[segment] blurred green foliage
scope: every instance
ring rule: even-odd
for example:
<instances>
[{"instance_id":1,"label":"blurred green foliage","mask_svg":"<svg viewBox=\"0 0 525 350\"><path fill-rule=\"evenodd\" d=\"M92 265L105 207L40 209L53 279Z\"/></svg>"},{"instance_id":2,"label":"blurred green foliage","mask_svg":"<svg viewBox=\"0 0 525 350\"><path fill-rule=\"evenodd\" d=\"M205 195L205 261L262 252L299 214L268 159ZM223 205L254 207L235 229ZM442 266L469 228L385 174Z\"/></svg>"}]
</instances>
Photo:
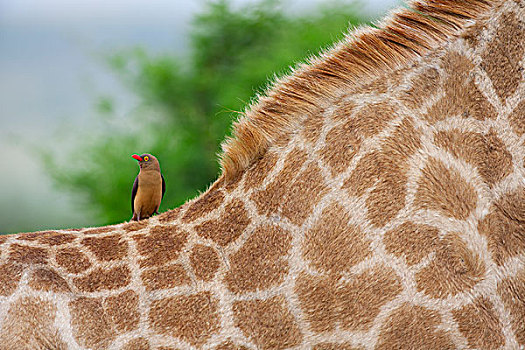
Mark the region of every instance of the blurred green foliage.
<instances>
[{"instance_id":1,"label":"blurred green foliage","mask_svg":"<svg viewBox=\"0 0 525 350\"><path fill-rule=\"evenodd\" d=\"M365 20L359 16L356 4L332 2L299 14L283 12L280 1L265 0L240 8L235 8L226 0L208 3L204 12L195 18L191 35L191 51L183 58L166 55L151 55L140 49L133 49L111 57L108 62L124 83L139 97L140 107L124 120L116 118L112 98L102 98L97 105L103 132L82 131L69 151L68 159L56 160L50 151L43 156L47 172L60 189L71 192L80 198L80 205L96 217L98 225L120 222L131 217L130 192L138 167L130 154L150 152L158 157L167 185L167 191L161 206L161 211L176 207L205 189L218 175L217 155L221 142L230 130L232 121L248 104L258 93L262 92L275 75L289 73L289 67L308 58L342 38L348 27L358 25Z\"/></svg>"}]
</instances>

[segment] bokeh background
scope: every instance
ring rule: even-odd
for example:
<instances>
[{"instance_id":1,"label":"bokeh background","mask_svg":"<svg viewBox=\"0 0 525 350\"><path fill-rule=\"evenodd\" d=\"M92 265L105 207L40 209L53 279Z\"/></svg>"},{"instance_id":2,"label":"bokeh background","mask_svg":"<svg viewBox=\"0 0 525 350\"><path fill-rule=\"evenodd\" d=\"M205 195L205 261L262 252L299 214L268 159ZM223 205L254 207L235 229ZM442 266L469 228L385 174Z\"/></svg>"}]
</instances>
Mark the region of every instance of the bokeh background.
<instances>
[{"instance_id":1,"label":"bokeh background","mask_svg":"<svg viewBox=\"0 0 525 350\"><path fill-rule=\"evenodd\" d=\"M340 1L298 0L224 0L216 1L146 0L0 0L0 233L101 225L121 222L130 218L130 190L138 168L130 154L150 152L158 156L167 184L167 191L161 206L161 211L176 207L205 189L218 175L217 155L221 142L230 131L232 121L275 77L288 73L291 67L335 43L348 28L371 22L399 4L398 0Z\"/></svg>"}]
</instances>

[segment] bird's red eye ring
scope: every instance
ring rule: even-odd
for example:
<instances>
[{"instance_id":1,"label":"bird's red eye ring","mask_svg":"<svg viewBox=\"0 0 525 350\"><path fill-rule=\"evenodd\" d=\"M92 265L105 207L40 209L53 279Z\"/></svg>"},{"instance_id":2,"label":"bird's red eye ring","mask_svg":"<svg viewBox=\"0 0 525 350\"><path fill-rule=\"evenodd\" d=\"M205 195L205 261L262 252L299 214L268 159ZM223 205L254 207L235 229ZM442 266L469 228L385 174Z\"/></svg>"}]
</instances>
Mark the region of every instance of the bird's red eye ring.
<instances>
[{"instance_id":1,"label":"bird's red eye ring","mask_svg":"<svg viewBox=\"0 0 525 350\"><path fill-rule=\"evenodd\" d=\"M147 157L146 155L143 159L145 160L143 161L148 161L149 159L148 155Z\"/></svg>"}]
</instances>

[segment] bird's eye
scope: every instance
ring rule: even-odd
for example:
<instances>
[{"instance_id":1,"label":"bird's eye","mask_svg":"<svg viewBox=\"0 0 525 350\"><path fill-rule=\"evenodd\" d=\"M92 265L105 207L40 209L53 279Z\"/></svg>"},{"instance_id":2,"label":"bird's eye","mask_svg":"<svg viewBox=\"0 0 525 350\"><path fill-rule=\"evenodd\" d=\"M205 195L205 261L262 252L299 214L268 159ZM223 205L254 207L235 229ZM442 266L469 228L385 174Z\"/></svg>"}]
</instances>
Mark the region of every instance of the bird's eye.
<instances>
[{"instance_id":1,"label":"bird's eye","mask_svg":"<svg viewBox=\"0 0 525 350\"><path fill-rule=\"evenodd\" d=\"M148 155L147 157L146 155L143 159L145 160L143 161L148 161L149 159Z\"/></svg>"}]
</instances>

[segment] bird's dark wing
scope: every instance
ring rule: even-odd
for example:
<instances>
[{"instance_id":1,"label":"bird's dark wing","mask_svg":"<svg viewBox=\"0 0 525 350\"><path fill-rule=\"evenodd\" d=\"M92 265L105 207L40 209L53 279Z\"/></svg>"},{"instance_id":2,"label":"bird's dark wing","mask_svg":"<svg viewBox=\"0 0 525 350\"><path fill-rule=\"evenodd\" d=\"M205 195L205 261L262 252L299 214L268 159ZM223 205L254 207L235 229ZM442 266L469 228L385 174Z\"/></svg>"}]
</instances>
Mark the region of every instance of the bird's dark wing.
<instances>
[{"instance_id":1,"label":"bird's dark wing","mask_svg":"<svg viewBox=\"0 0 525 350\"><path fill-rule=\"evenodd\" d=\"M131 204L132 209L132 213L134 213L134 200L136 196L138 188L139 176L137 175L134 181L132 189Z\"/></svg>"},{"instance_id":2,"label":"bird's dark wing","mask_svg":"<svg viewBox=\"0 0 525 350\"><path fill-rule=\"evenodd\" d=\"M163 198L165 191L166 187L164 178L161 173L162 183L162 198Z\"/></svg>"}]
</instances>

